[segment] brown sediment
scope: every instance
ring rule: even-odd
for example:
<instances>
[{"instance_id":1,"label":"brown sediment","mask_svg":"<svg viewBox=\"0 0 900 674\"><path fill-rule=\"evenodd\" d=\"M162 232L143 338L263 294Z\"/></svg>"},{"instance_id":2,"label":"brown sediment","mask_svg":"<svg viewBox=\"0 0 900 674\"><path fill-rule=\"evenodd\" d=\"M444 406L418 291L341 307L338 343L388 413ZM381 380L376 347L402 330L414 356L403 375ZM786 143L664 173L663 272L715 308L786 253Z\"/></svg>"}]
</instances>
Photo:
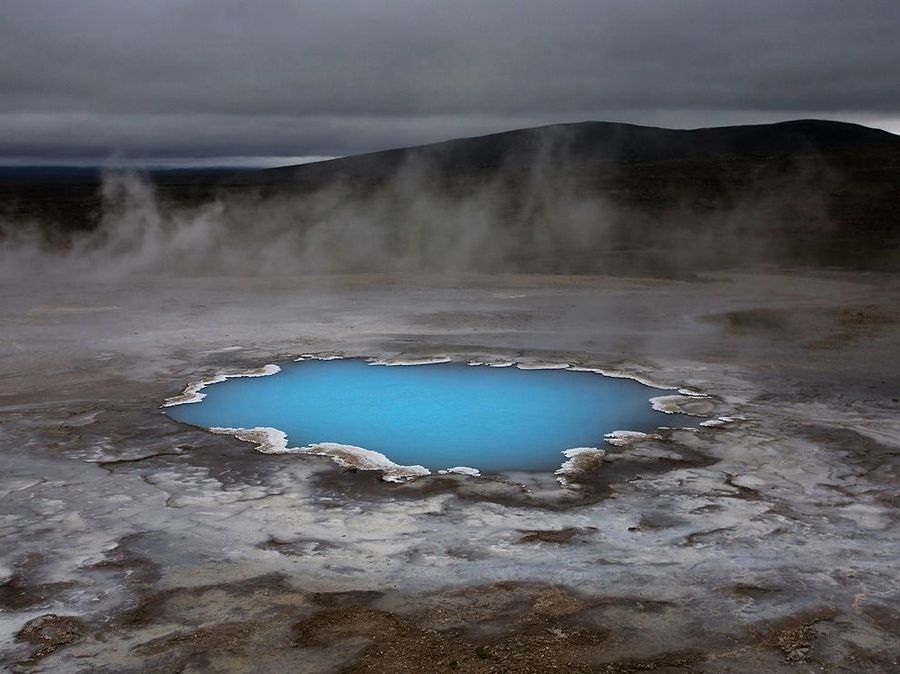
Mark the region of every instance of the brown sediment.
<instances>
[{"instance_id":1,"label":"brown sediment","mask_svg":"<svg viewBox=\"0 0 900 674\"><path fill-rule=\"evenodd\" d=\"M22 664L32 665L62 648L83 639L85 626L82 620L73 616L62 616L54 614L46 614L30 620L16 633L16 640L26 643L32 647L30 654Z\"/></svg>"},{"instance_id":2,"label":"brown sediment","mask_svg":"<svg viewBox=\"0 0 900 674\"><path fill-rule=\"evenodd\" d=\"M520 543L536 543L541 542L545 543L566 544L570 544L577 536L589 534L597 529L592 527L588 528L584 528L568 527L568 528L553 530L545 530L523 531L523 535L519 540Z\"/></svg>"},{"instance_id":3,"label":"brown sediment","mask_svg":"<svg viewBox=\"0 0 900 674\"><path fill-rule=\"evenodd\" d=\"M0 608L10 611L16 611L31 608L45 604L67 590L72 589L77 585L75 581L42 582L38 579L40 570L46 561L45 557L38 553L28 553L16 564L14 573L0 584Z\"/></svg>"},{"instance_id":4,"label":"brown sediment","mask_svg":"<svg viewBox=\"0 0 900 674\"><path fill-rule=\"evenodd\" d=\"M714 662L728 671L767 672L780 671L779 663L816 662L817 626L832 620L838 613L832 608L801 612L767 624L760 624L741 637L694 625L668 637L657 631L661 621L673 620L683 610L674 603L629 597L591 597L558 585L504 582L487 585L419 593L359 591L341 592L305 592L292 587L284 577L263 576L239 583L183 588L150 594L142 605L139 620L120 621L118 638L128 643L133 664L121 671L176 671L187 666L238 672L277 662L286 668L316 658L334 672L520 672L557 671L621 673L647 671L674 672L708 671L705 664ZM61 616L47 616L21 632L21 639L35 645L46 644L46 651L35 651L36 659L84 641L100 626ZM884 654L857 649L852 657L877 667L885 664ZM734 587L737 594L758 594L756 587Z\"/></svg>"},{"instance_id":5,"label":"brown sediment","mask_svg":"<svg viewBox=\"0 0 900 674\"><path fill-rule=\"evenodd\" d=\"M5 560L0 598L6 623L19 631L38 614L80 623L59 622L58 644L47 621L47 643L57 643L38 665L48 671L146 672L187 670L256 671L492 671L688 672L893 671L900 642L896 605L897 415L897 280L884 276L788 274L707 280L706 284L638 283L609 278L468 280L436 290L398 281L385 296L371 278L334 282L354 287L306 303L302 282L222 279L92 288L98 303L121 306L123 312L60 313L52 332L8 291L1 370L3 541L19 552ZM442 352L483 359L604 364L711 392L718 412L741 419L720 428L664 431L631 447L608 447L602 462L564 487L549 479L437 475L394 486L365 471L350 472L320 457L258 454L236 439L178 425L155 408L196 372L234 371L300 353L332 350L415 359ZM4 647L0 669L28 659L33 644L24 639ZM466 328L484 313L489 330L454 332L452 315L459 310ZM78 302L85 290L54 288L55 302ZM764 310L729 323L701 317L745 310ZM425 332L417 315L440 312L436 326Z\"/></svg>"}]
</instances>

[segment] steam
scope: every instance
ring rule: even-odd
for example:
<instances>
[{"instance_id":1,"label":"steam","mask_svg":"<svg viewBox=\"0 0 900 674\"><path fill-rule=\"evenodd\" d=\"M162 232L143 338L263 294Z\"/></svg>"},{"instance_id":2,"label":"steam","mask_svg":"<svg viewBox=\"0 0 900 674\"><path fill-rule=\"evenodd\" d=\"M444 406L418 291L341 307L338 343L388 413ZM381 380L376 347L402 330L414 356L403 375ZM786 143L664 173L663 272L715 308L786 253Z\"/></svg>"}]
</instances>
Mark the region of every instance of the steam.
<instances>
[{"instance_id":1,"label":"steam","mask_svg":"<svg viewBox=\"0 0 900 674\"><path fill-rule=\"evenodd\" d=\"M0 274L5 278L36 275L114 278L133 273L160 272L181 274L286 275L372 272L409 273L509 272L514 273L682 273L695 267L751 263L773 259L777 250L764 234L767 226L784 220L786 203L798 210L796 219L820 229L828 226L824 202L808 185L823 178L820 173L795 173L796 190L782 183L775 191L765 185L728 205L703 214L692 204L669 203L661 214L611 201L607 188L565 169L565 148L550 149L528 168L512 168L479 176L446 177L426 166L410 162L377 186L343 181L321 188L233 189L196 203L179 202L159 192L150 179L134 173L108 173L102 181L98 222L92 230L73 230L64 222L0 221Z\"/></svg>"}]
</instances>

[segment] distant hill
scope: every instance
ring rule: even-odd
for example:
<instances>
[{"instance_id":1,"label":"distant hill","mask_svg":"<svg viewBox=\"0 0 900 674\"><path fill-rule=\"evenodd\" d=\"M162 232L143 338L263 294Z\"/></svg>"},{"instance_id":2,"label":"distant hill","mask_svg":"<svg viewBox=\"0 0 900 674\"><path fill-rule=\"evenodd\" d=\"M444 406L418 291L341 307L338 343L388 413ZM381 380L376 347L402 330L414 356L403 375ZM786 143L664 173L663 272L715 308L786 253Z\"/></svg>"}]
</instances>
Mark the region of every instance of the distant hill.
<instances>
[{"instance_id":1,"label":"distant hill","mask_svg":"<svg viewBox=\"0 0 900 674\"><path fill-rule=\"evenodd\" d=\"M519 243L512 269L566 274L629 270L654 274L755 263L900 271L900 136L856 124L817 120L799 120L770 124L679 130L601 122L552 125L341 158L318 163L245 172L222 178L230 190L248 187L269 195L312 193L339 184L362 203L371 195L382 193L395 203L397 230L417 223L404 221L404 201L420 199L422 193L443 194L444 203L469 204L490 184L494 220L507 223ZM601 246L590 242L597 231L572 223L583 215L586 202L594 204L586 212L596 214L596 227L607 227ZM437 217L427 226L441 232L442 224ZM405 167L410 170L402 181L393 180Z\"/></svg>"},{"instance_id":2,"label":"distant hill","mask_svg":"<svg viewBox=\"0 0 900 674\"><path fill-rule=\"evenodd\" d=\"M699 270L773 265L900 271L900 137L861 125L817 120L800 120L774 124L679 130L600 122L544 126L274 169L169 171L150 173L162 213L177 213L213 202L230 236L249 238L233 245L254 247L269 241L294 242L300 253L321 245L323 268L339 270L474 271L576 274L612 273L681 275ZM62 233L94 229L105 207L100 194L100 176L76 171L14 171L0 171L0 244L4 222L36 221ZM367 249L374 242L390 244L387 252Z\"/></svg>"},{"instance_id":3,"label":"distant hill","mask_svg":"<svg viewBox=\"0 0 900 674\"><path fill-rule=\"evenodd\" d=\"M312 181L318 183L340 178L379 178L390 174L405 165L415 162L440 172L453 172L502 168L519 169L541 162L576 164L738 157L754 157L796 155L874 146L900 146L900 137L885 131L848 123L818 120L795 120L781 123L679 130L606 122L585 122L528 128L407 148L382 151L308 164L241 173L237 182Z\"/></svg>"}]
</instances>

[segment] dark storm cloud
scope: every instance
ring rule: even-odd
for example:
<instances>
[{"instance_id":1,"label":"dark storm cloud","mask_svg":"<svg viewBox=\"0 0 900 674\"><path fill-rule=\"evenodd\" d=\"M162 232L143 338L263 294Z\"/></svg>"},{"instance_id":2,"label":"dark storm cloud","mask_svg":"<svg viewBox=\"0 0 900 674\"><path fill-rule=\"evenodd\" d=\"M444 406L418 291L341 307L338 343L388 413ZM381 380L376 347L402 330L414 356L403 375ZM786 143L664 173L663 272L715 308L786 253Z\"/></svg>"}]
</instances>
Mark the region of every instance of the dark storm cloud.
<instances>
[{"instance_id":1,"label":"dark storm cloud","mask_svg":"<svg viewBox=\"0 0 900 674\"><path fill-rule=\"evenodd\" d=\"M351 0L314 2L211 0L157 0L153 2L6 0L0 6L0 152L7 154L307 154L333 155L543 123L592 118L676 126L690 126L808 116L891 119L900 117L896 64L900 62L900 3L896 1L766 0L740 4L704 0L599 2L469 1L444 2Z\"/></svg>"}]
</instances>

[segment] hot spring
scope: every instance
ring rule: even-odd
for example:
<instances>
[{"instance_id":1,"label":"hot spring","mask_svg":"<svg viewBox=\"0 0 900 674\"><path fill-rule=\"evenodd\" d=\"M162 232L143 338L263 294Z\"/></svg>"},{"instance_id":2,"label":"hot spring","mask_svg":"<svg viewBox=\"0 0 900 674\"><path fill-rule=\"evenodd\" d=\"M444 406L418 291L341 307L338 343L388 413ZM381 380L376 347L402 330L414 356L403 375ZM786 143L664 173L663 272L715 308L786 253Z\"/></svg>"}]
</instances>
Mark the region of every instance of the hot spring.
<instances>
[{"instance_id":1,"label":"hot spring","mask_svg":"<svg viewBox=\"0 0 900 674\"><path fill-rule=\"evenodd\" d=\"M464 465L484 472L553 471L561 466L564 450L579 447L604 447L604 435L617 430L648 432L665 425L684 425L687 418L653 410L649 399L662 392L636 381L571 370L502 368L451 363L393 366L375 365L359 359L305 360L283 365L281 371L270 376L229 379L206 387L202 401L170 407L166 412L176 420L207 428L274 428L285 432L289 447L304 447L321 443L337 443L377 451L399 465L420 465L434 471Z\"/></svg>"}]
</instances>

